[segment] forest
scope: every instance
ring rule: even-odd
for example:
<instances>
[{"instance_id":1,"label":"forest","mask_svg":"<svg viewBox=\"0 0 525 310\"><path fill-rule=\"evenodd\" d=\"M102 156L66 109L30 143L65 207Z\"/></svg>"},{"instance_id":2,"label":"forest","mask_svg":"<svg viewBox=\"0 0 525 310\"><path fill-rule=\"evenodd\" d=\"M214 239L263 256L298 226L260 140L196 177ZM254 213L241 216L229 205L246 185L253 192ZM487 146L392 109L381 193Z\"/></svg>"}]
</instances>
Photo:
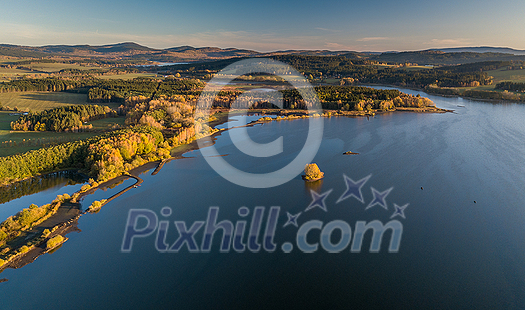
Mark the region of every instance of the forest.
<instances>
[{"instance_id":1,"label":"forest","mask_svg":"<svg viewBox=\"0 0 525 310\"><path fill-rule=\"evenodd\" d=\"M356 83L368 83L387 84L423 88L429 85L434 84L440 87L462 87L476 85L490 85L492 81L485 71L490 70L488 66L499 67L512 63L508 61L495 61L478 64L430 68L419 70L406 70L402 68L380 66L378 61L367 59L355 59L343 56L316 56L294 55L276 55L269 58L289 64L304 75L311 78L351 78ZM240 58L208 62L164 67L163 69L172 73L176 72L190 74L207 74L218 71Z\"/></svg>"},{"instance_id":2,"label":"forest","mask_svg":"<svg viewBox=\"0 0 525 310\"><path fill-rule=\"evenodd\" d=\"M506 81L504 82L503 82L496 84L495 88L500 90L504 90L516 92L525 92L525 83L521 82L514 82Z\"/></svg>"},{"instance_id":3,"label":"forest","mask_svg":"<svg viewBox=\"0 0 525 310\"><path fill-rule=\"evenodd\" d=\"M419 107L434 106L433 102L427 98L405 94L397 90L383 90L366 87L352 86L316 86L315 89L323 109L329 110L352 111L391 110L397 107ZM283 95L283 109L306 109L308 100L305 100L296 89L289 89L280 91ZM214 106L218 107L231 108L235 100L241 93L240 91L220 91L215 100ZM261 101L254 97L246 99L250 99L256 103L250 108L255 109L276 108L267 102Z\"/></svg>"},{"instance_id":4,"label":"forest","mask_svg":"<svg viewBox=\"0 0 525 310\"><path fill-rule=\"evenodd\" d=\"M97 103L106 102L119 102L124 103L127 98L135 96L144 96L152 99L164 96L184 95L187 96L198 96L200 89L205 86L201 81L189 79L172 79L158 80L141 78L130 80L97 80L93 83L93 87L88 90L88 98L89 102Z\"/></svg>"},{"instance_id":5,"label":"forest","mask_svg":"<svg viewBox=\"0 0 525 310\"><path fill-rule=\"evenodd\" d=\"M82 125L86 122L116 115L118 114L107 106L89 105L72 105L74 106L69 106L52 109L20 116L17 120L11 123L11 129L21 131L52 131L56 132L86 129L90 126Z\"/></svg>"},{"instance_id":6,"label":"forest","mask_svg":"<svg viewBox=\"0 0 525 310\"><path fill-rule=\"evenodd\" d=\"M13 92L36 91L62 91L81 88L85 87L90 84L85 80L80 81L71 79L47 78L41 79L23 79L0 83L0 93L7 92Z\"/></svg>"},{"instance_id":7,"label":"forest","mask_svg":"<svg viewBox=\"0 0 525 310\"><path fill-rule=\"evenodd\" d=\"M64 143L53 146L6 157L0 157L0 184L6 184L40 174L66 169L80 169L100 181L112 178L130 169L146 162L169 157L170 147L159 130L150 126L136 126L136 127L118 130L84 140Z\"/></svg>"}]
</instances>

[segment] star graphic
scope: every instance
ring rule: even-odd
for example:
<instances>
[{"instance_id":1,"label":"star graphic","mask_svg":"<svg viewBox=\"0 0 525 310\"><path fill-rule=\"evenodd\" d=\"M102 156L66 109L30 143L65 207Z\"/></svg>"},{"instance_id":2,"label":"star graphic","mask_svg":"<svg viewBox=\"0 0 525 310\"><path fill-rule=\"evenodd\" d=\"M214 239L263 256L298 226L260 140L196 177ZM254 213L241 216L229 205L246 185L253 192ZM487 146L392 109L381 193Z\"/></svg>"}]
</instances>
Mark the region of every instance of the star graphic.
<instances>
[{"instance_id":1,"label":"star graphic","mask_svg":"<svg viewBox=\"0 0 525 310\"><path fill-rule=\"evenodd\" d=\"M306 209L305 212L317 206L318 206L327 213L327 209L325 204L325 200L332 191L332 189L324 193L320 194L319 194L313 190L310 190L312 198L312 201Z\"/></svg>"},{"instance_id":2,"label":"star graphic","mask_svg":"<svg viewBox=\"0 0 525 310\"><path fill-rule=\"evenodd\" d=\"M345 183L347 188L346 190L336 203L338 203L352 196L354 197L362 203L364 203L363 195L361 190L364 185L372 175L371 174L364 178L356 182L347 176L343 174Z\"/></svg>"},{"instance_id":3,"label":"star graphic","mask_svg":"<svg viewBox=\"0 0 525 310\"><path fill-rule=\"evenodd\" d=\"M390 193L393 188L393 187L390 188L382 192L377 191L376 189L372 187L371 189L374 197L372 201L365 209L366 210L378 204L386 210L388 210L387 204L385 201L386 196Z\"/></svg>"},{"instance_id":4,"label":"star graphic","mask_svg":"<svg viewBox=\"0 0 525 310\"><path fill-rule=\"evenodd\" d=\"M300 212L297 214L293 215L288 212L287 213L287 217L288 217L287 221L284 225L283 227L285 227L289 225L294 225L295 227L299 227L298 226L297 222L298 218L302 212Z\"/></svg>"},{"instance_id":5,"label":"star graphic","mask_svg":"<svg viewBox=\"0 0 525 310\"><path fill-rule=\"evenodd\" d=\"M398 206L398 205L394 203L395 212L394 213L390 218L392 218L398 215L402 217L404 219L406 219L404 212L404 211L409 204L405 204L404 206Z\"/></svg>"}]
</instances>

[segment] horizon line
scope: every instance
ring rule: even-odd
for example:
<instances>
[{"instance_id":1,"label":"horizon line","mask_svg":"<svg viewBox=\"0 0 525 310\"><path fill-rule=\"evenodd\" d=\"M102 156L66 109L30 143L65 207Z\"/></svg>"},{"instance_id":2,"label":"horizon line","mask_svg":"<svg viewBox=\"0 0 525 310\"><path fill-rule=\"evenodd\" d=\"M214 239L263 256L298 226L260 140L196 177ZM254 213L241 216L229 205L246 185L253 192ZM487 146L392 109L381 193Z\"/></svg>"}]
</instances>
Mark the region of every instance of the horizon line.
<instances>
[{"instance_id":1,"label":"horizon line","mask_svg":"<svg viewBox=\"0 0 525 310\"><path fill-rule=\"evenodd\" d=\"M77 46L83 46L98 47L111 46L125 44L134 44L154 50L165 50L183 47L188 47L197 49L208 48L217 48L223 50L232 49L241 50L245 50L264 54L265 53L270 53L292 51L317 51L340 52L374 53L394 53L413 52L453 49L470 48L482 48L505 49L512 49L510 50L525 52L525 50L522 50L506 46L492 46L488 45L468 46L462 46L439 48L431 48L416 50L404 50L400 51L396 50L376 51L370 50L363 51L351 50L333 50L324 48L316 49L315 48L309 49L289 49L279 50L261 51L253 49L238 47L202 46L198 47L189 45L183 45L161 48L153 47L132 41L125 41L123 42L104 44L91 44L87 43L83 44L56 44L34 45L26 45L7 43L0 43L0 45L7 45L19 47L27 47L36 48L60 46L66 46L70 47Z\"/></svg>"}]
</instances>

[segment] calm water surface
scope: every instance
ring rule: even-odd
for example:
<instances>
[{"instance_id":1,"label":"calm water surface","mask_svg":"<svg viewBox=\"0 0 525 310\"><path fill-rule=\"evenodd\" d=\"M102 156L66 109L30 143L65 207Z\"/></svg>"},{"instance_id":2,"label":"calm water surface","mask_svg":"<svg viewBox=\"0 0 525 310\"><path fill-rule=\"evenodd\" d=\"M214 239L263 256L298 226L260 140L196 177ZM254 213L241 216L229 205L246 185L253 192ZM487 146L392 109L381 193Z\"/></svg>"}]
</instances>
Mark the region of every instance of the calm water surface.
<instances>
[{"instance_id":1,"label":"calm water surface","mask_svg":"<svg viewBox=\"0 0 525 310\"><path fill-rule=\"evenodd\" d=\"M66 193L70 195L79 190L83 184L87 183L87 176L72 172L67 171L50 174L28 180L24 180L16 183L8 188L2 188L0 195L0 223L23 209L28 207L33 203L40 205L49 203L58 196Z\"/></svg>"},{"instance_id":2,"label":"calm water surface","mask_svg":"<svg viewBox=\"0 0 525 310\"><path fill-rule=\"evenodd\" d=\"M0 276L10 280L0 284L0 309L41 308L120 308L127 309L162 308L198 309L249 308L423 308L455 309L496 308L525 309L525 303L525 130L525 105L497 104L453 98L429 96L441 108L454 109L456 113L438 114L396 113L380 115L373 118L326 118L323 144L314 160L325 173L325 179L318 184L306 185L300 176L281 186L269 189L247 189L227 182L210 168L199 151L187 152L186 158L169 162L155 177L145 172L143 185L128 192L102 208L98 214L84 215L78 223L82 232L68 234L69 240L55 253L38 258L35 262L17 270L6 269ZM271 206L281 206L275 240L277 247L275 252L219 253L220 234L215 237L211 253L189 253L185 247L178 253L159 253L155 248L155 234L134 241L131 254L120 250L129 209L150 208L163 220L160 211L165 205L172 209L166 242L172 245L178 237L173 221L185 221L188 227L195 221L205 221L209 206L220 206L219 220L242 221L237 209L245 205L250 211L249 221L256 206L266 206L265 217ZM354 228L356 221L389 221L394 211L393 203L400 205L409 204L405 211L406 219L397 217L404 227L399 254L388 253L388 243L384 241L380 253L369 253L370 236L366 238L361 253L352 253L347 249L337 254L330 254L321 249L312 254L303 254L296 248L289 254L282 253L281 246L286 240L294 243L297 230L294 226L283 227L287 211L293 214L301 212L298 225L315 218L324 222L341 219ZM269 123L247 128L253 140L264 144L284 135L284 153L273 158L252 158L237 152L226 132L216 138L216 147L223 158L241 170L262 173L279 169L291 161L303 146L308 125L307 119ZM343 174L355 180L372 175L363 188L364 204L352 198L336 203L345 190ZM320 192L332 191L326 200L328 213L318 208L304 212L311 201L310 189ZM371 187L381 191L394 187L386 199L388 210L376 206L364 210L373 198ZM319 231L309 233L309 242L319 242ZM354 156L342 156L348 150L361 153ZM200 246L203 230L195 238Z\"/></svg>"}]
</instances>

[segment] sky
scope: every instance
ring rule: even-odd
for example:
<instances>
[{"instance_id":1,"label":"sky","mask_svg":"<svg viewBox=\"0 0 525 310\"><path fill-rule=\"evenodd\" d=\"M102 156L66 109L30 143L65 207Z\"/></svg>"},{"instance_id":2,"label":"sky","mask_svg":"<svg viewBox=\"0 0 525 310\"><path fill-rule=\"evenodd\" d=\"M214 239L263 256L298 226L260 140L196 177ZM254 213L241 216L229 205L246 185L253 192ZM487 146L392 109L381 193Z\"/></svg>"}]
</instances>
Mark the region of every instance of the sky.
<instances>
[{"instance_id":1,"label":"sky","mask_svg":"<svg viewBox=\"0 0 525 310\"><path fill-rule=\"evenodd\" d=\"M478 46L492 46L525 49L525 0L477 1L444 0L428 2L411 0L314 1L310 0L296 1L234 1L174 0L168 1L104 0L48 0L44 1L10 0L0 0L0 43L32 46L66 44L71 45L81 44L100 45L127 42L135 42L152 48L166 48L187 45L197 47L212 46L224 48L230 47L255 50L262 52L291 49L317 49L363 51L401 51L451 47Z\"/></svg>"}]
</instances>

